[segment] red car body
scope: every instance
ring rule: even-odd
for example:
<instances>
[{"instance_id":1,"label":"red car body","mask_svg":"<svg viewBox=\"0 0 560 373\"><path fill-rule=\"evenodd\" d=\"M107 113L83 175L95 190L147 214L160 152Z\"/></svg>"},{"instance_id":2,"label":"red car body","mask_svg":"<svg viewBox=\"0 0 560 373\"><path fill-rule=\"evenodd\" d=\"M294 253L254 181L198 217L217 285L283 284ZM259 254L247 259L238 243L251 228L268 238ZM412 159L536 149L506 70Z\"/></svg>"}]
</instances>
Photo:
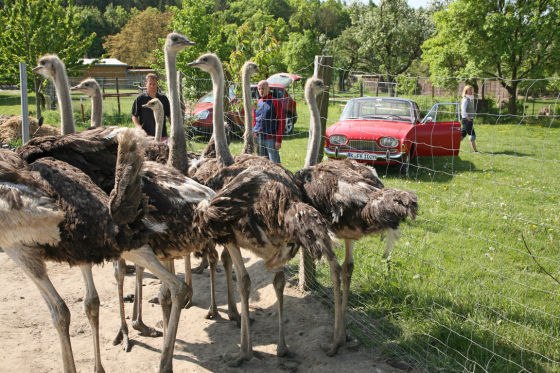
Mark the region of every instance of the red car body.
<instances>
[{"instance_id":1,"label":"red car body","mask_svg":"<svg viewBox=\"0 0 560 373\"><path fill-rule=\"evenodd\" d=\"M383 97L363 97L349 100L344 109L340 119L326 130L325 154L331 158L350 158L367 164L400 164L402 172L407 173L412 159L419 156L458 156L461 139L461 124L459 120L459 103L437 103L421 121L417 103L407 99Z\"/></svg>"},{"instance_id":2,"label":"red car body","mask_svg":"<svg viewBox=\"0 0 560 373\"><path fill-rule=\"evenodd\" d=\"M292 82L300 80L301 76L295 74L281 73L277 73L268 78L269 84L273 97L282 100L284 109L286 113L286 121L285 134L291 134L297 119L297 109L295 100L289 95L288 88ZM212 134L213 100L213 92L208 92L198 100L189 116L192 118L191 125L192 131L199 134L208 135ZM228 86L228 94L225 100L224 111L224 115L229 127L230 131L242 133L244 129L244 112L241 97L237 97L235 93L235 85ZM252 96L255 101L258 97L256 85L251 85Z\"/></svg>"}]
</instances>

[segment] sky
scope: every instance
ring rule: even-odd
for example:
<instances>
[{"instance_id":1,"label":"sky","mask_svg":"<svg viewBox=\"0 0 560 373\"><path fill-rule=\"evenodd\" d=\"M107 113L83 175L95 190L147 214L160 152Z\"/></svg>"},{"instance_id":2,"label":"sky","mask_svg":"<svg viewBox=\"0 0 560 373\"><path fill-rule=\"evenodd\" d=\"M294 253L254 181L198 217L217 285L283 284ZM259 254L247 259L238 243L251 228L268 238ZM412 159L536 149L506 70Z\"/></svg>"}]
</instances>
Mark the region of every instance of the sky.
<instances>
[{"instance_id":1,"label":"sky","mask_svg":"<svg viewBox=\"0 0 560 373\"><path fill-rule=\"evenodd\" d=\"M425 7L423 8L427 7L429 0L407 0L408 4L412 7L414 8Z\"/></svg>"}]
</instances>

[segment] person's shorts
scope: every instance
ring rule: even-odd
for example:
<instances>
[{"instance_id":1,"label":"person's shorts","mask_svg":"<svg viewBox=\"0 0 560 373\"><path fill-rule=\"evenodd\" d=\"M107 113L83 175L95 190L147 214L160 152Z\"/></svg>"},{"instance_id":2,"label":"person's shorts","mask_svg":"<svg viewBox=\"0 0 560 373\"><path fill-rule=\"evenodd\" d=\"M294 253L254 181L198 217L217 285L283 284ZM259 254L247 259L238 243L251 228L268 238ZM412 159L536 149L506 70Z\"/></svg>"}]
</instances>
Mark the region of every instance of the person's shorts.
<instances>
[{"instance_id":1,"label":"person's shorts","mask_svg":"<svg viewBox=\"0 0 560 373\"><path fill-rule=\"evenodd\" d=\"M474 128L474 123L472 119L468 119L464 118L462 120L462 138L466 137L466 135L469 135L469 140L473 142L476 138L476 134Z\"/></svg>"}]
</instances>

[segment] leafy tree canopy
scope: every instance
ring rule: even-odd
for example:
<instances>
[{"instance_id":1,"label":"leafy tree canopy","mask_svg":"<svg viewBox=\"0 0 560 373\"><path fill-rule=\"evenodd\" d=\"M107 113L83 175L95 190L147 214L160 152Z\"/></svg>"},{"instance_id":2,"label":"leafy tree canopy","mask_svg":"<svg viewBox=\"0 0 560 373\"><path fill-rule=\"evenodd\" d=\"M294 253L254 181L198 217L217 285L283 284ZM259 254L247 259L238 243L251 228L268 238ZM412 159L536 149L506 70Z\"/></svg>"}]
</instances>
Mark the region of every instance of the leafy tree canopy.
<instances>
[{"instance_id":1,"label":"leafy tree canopy","mask_svg":"<svg viewBox=\"0 0 560 373\"><path fill-rule=\"evenodd\" d=\"M139 66L149 66L156 63L156 57L153 52L161 47L160 39L164 38L170 31L171 12L161 12L154 8L149 8L132 17L129 21L118 34L108 36L104 46L112 57L116 58L130 65Z\"/></svg>"},{"instance_id":2,"label":"leafy tree canopy","mask_svg":"<svg viewBox=\"0 0 560 373\"><path fill-rule=\"evenodd\" d=\"M78 62L84 55L96 34L84 32L83 19L78 16L79 11L72 1L54 0L5 0L3 8L0 8L0 24L4 25L0 31L0 80L7 82L14 83L18 82L18 62L26 62L30 81L34 80L36 89L40 78L31 71L40 56L47 53L55 53L64 61L69 71L82 66Z\"/></svg>"},{"instance_id":3,"label":"leafy tree canopy","mask_svg":"<svg viewBox=\"0 0 560 373\"><path fill-rule=\"evenodd\" d=\"M461 76L468 77L477 76L498 78L511 95L509 106L510 113L516 113L516 104L517 88L521 79L540 78L547 71L556 71L560 58L560 0L511 1L501 0L496 1L478 0L455 0L449 7L434 14L436 28L435 35L426 41L423 46L423 59L429 64L432 76L442 84L444 76Z\"/></svg>"}]
</instances>

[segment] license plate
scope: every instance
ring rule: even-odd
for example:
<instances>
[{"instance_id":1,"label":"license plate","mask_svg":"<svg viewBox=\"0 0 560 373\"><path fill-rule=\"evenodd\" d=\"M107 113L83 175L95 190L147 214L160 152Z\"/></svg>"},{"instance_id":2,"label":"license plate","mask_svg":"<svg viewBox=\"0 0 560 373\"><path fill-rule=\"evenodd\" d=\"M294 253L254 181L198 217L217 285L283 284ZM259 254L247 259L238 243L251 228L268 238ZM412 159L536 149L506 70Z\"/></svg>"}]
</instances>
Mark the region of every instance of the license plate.
<instances>
[{"instance_id":1,"label":"license plate","mask_svg":"<svg viewBox=\"0 0 560 373\"><path fill-rule=\"evenodd\" d=\"M377 157L375 154L365 153L348 152L347 155L348 158L360 160L366 160L373 161L377 159Z\"/></svg>"}]
</instances>

